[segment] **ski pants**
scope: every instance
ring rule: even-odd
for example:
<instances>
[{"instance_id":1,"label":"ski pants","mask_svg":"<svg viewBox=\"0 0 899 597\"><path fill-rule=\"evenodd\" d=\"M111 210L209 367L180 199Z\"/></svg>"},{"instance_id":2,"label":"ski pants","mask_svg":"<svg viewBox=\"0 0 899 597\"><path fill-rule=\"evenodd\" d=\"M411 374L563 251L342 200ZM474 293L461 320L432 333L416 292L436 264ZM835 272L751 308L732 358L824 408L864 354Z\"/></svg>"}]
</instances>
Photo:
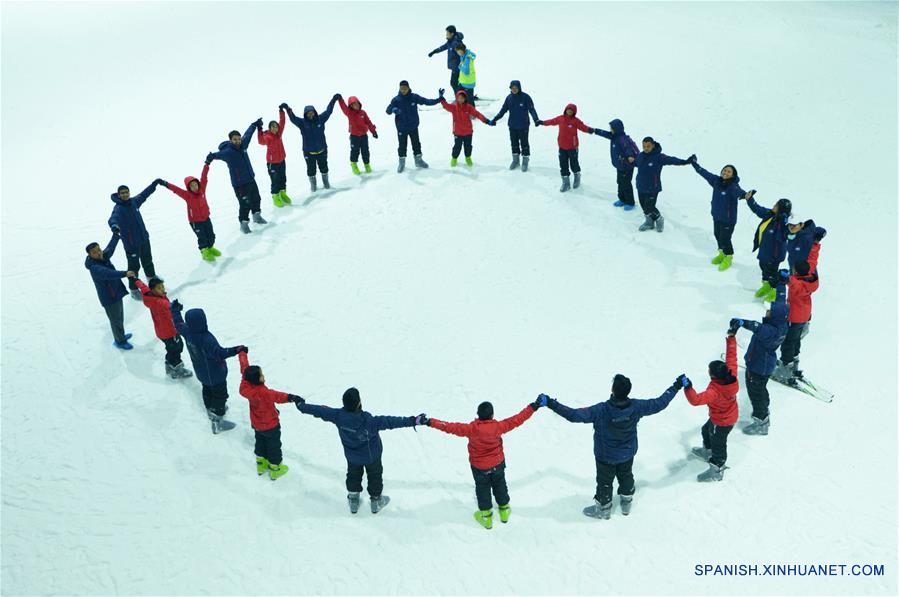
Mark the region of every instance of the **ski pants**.
<instances>
[{"instance_id":1,"label":"ski pants","mask_svg":"<svg viewBox=\"0 0 899 597\"><path fill-rule=\"evenodd\" d=\"M713 225L714 235L717 243L718 249L722 251L726 255L733 255L734 251L732 243L732 237L735 225L717 221L713 221Z\"/></svg>"},{"instance_id":2,"label":"ski pants","mask_svg":"<svg viewBox=\"0 0 899 597\"><path fill-rule=\"evenodd\" d=\"M274 195L286 190L286 160L279 163L273 163L267 164L267 168L271 182L271 194Z\"/></svg>"},{"instance_id":3,"label":"ski pants","mask_svg":"<svg viewBox=\"0 0 899 597\"><path fill-rule=\"evenodd\" d=\"M255 445L254 452L257 457L265 458L270 463L276 465L280 465L282 461L281 427L278 425L271 429L262 431L254 429L255 439Z\"/></svg>"},{"instance_id":4,"label":"ski pants","mask_svg":"<svg viewBox=\"0 0 899 597\"><path fill-rule=\"evenodd\" d=\"M398 131L398 157L406 157L408 141L411 140L413 155L417 156L421 155L422 151L420 142L418 127L408 131Z\"/></svg>"},{"instance_id":5,"label":"ski pants","mask_svg":"<svg viewBox=\"0 0 899 597\"><path fill-rule=\"evenodd\" d=\"M383 466L380 458L373 462L365 465L353 464L348 462L347 466L346 485L347 491L355 493L362 491L362 484L363 470L367 476L367 492L371 498L375 498L380 497L383 489Z\"/></svg>"},{"instance_id":6,"label":"ski pants","mask_svg":"<svg viewBox=\"0 0 899 597\"><path fill-rule=\"evenodd\" d=\"M213 246L215 241L215 235L212 223L210 219L199 222L191 222L190 225L197 238L198 246L200 250L208 248Z\"/></svg>"},{"instance_id":7,"label":"ski pants","mask_svg":"<svg viewBox=\"0 0 899 597\"><path fill-rule=\"evenodd\" d=\"M329 172L327 160L327 149L320 152L311 153L307 152L304 152L304 158L306 162L307 170L307 176L312 177L316 176L316 167L323 175Z\"/></svg>"},{"instance_id":8,"label":"ski pants","mask_svg":"<svg viewBox=\"0 0 899 597\"><path fill-rule=\"evenodd\" d=\"M779 273L778 273L780 262L773 262L759 261L759 265L761 272L763 281L767 281L772 288L776 288L780 282Z\"/></svg>"},{"instance_id":9,"label":"ski pants","mask_svg":"<svg viewBox=\"0 0 899 597\"><path fill-rule=\"evenodd\" d=\"M635 205L633 187L632 183L634 172L633 168L627 169L617 169L616 172L617 189L618 199L623 203L631 206Z\"/></svg>"},{"instance_id":10,"label":"ski pants","mask_svg":"<svg viewBox=\"0 0 899 597\"><path fill-rule=\"evenodd\" d=\"M597 472L596 476L597 486L595 497L602 505L609 504L612 500L612 487L613 481L617 476L618 484L618 494L624 496L630 496L634 494L635 490L634 478L632 470L633 464L633 457L625 462L613 464L605 462L600 460L596 460L596 466Z\"/></svg>"},{"instance_id":11,"label":"ski pants","mask_svg":"<svg viewBox=\"0 0 899 597\"><path fill-rule=\"evenodd\" d=\"M165 363L172 367L176 367L182 363L181 355L184 347L183 339L178 334L170 338L162 340L166 350Z\"/></svg>"},{"instance_id":12,"label":"ski pants","mask_svg":"<svg viewBox=\"0 0 899 597\"><path fill-rule=\"evenodd\" d=\"M141 266L143 266L147 280L155 275L155 268L152 257L150 241L146 240L133 250L127 251L127 269L136 273L137 275L140 271ZM129 289L135 289L137 287L134 281L136 278L129 278Z\"/></svg>"},{"instance_id":13,"label":"ski pants","mask_svg":"<svg viewBox=\"0 0 899 597\"><path fill-rule=\"evenodd\" d=\"M757 374L747 370L745 374L745 381L746 387L752 406L752 416L762 420L766 419L769 415L769 408L770 400L767 388L767 384L769 380L769 376Z\"/></svg>"},{"instance_id":14,"label":"ski pants","mask_svg":"<svg viewBox=\"0 0 899 597\"><path fill-rule=\"evenodd\" d=\"M464 145L464 153L466 157L470 157L472 154L472 135L468 135L462 136L454 135L454 144L452 150L452 158L458 158Z\"/></svg>"},{"instance_id":15,"label":"ski pants","mask_svg":"<svg viewBox=\"0 0 899 597\"><path fill-rule=\"evenodd\" d=\"M530 156L529 133L529 128L519 129L515 129L509 128L510 141L513 155L517 155Z\"/></svg>"},{"instance_id":16,"label":"ski pants","mask_svg":"<svg viewBox=\"0 0 899 597\"><path fill-rule=\"evenodd\" d=\"M361 152L362 160L364 164L369 164L370 160L369 143L368 134L364 135L350 135L350 145L351 149L350 154L350 161L354 163L357 162Z\"/></svg>"},{"instance_id":17,"label":"ski pants","mask_svg":"<svg viewBox=\"0 0 899 597\"><path fill-rule=\"evenodd\" d=\"M461 88L459 84L459 69L452 69L451 72L450 85L454 93L454 98L456 92Z\"/></svg>"},{"instance_id":18,"label":"ski pants","mask_svg":"<svg viewBox=\"0 0 899 597\"><path fill-rule=\"evenodd\" d=\"M578 149L559 149L559 160L561 176L565 177L569 176L572 172L578 173L581 170L578 159Z\"/></svg>"},{"instance_id":19,"label":"ski pants","mask_svg":"<svg viewBox=\"0 0 899 597\"><path fill-rule=\"evenodd\" d=\"M790 325L784 341L781 347L781 360L784 364L788 364L795 360L799 355L801 348L801 341L804 334L807 323L790 323Z\"/></svg>"},{"instance_id":20,"label":"ski pants","mask_svg":"<svg viewBox=\"0 0 899 597\"><path fill-rule=\"evenodd\" d=\"M466 102L472 105L474 108L476 104L475 91L474 87L469 88L460 86L460 90L465 91L466 95Z\"/></svg>"},{"instance_id":21,"label":"ski pants","mask_svg":"<svg viewBox=\"0 0 899 597\"><path fill-rule=\"evenodd\" d=\"M123 302L121 297L118 300L104 307L115 341L120 344L126 342L123 319Z\"/></svg>"},{"instance_id":22,"label":"ski pants","mask_svg":"<svg viewBox=\"0 0 899 597\"><path fill-rule=\"evenodd\" d=\"M202 385L202 394L205 408L215 414L223 417L227 411L227 407L226 402L228 397L227 382L215 385Z\"/></svg>"},{"instance_id":23,"label":"ski pants","mask_svg":"<svg viewBox=\"0 0 899 597\"><path fill-rule=\"evenodd\" d=\"M505 461L492 468L484 470L476 468L472 465L471 469L475 483L475 491L479 510L491 510L493 505L491 494L495 497L498 506L506 506L510 501L508 490L505 478Z\"/></svg>"},{"instance_id":24,"label":"ski pants","mask_svg":"<svg viewBox=\"0 0 899 597\"><path fill-rule=\"evenodd\" d=\"M709 419L701 429L703 445L706 449L711 449L712 455L709 462L720 467L724 465L727 459L727 438L734 426L717 426Z\"/></svg>"},{"instance_id":25,"label":"ski pants","mask_svg":"<svg viewBox=\"0 0 899 597\"><path fill-rule=\"evenodd\" d=\"M261 199L257 183L253 180L234 188L234 191L239 203L239 221L248 222L250 213L260 213L261 209L260 205Z\"/></svg>"},{"instance_id":26,"label":"ski pants","mask_svg":"<svg viewBox=\"0 0 899 597\"><path fill-rule=\"evenodd\" d=\"M644 215L656 221L661 215L656 206L658 195L658 193L646 193L638 192L638 196L641 208L642 208Z\"/></svg>"}]
</instances>

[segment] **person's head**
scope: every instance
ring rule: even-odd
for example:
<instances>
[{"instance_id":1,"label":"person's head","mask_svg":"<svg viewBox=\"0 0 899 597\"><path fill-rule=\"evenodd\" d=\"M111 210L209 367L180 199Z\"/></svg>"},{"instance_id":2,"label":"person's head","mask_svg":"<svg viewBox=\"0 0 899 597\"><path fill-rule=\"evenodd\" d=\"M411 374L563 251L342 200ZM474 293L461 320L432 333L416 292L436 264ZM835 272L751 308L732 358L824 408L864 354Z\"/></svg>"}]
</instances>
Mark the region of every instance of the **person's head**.
<instances>
[{"instance_id":1,"label":"person's head","mask_svg":"<svg viewBox=\"0 0 899 597\"><path fill-rule=\"evenodd\" d=\"M194 193L195 193L199 192L200 186L200 184L198 180L194 178L188 183L189 190Z\"/></svg>"},{"instance_id":2,"label":"person's head","mask_svg":"<svg viewBox=\"0 0 899 597\"><path fill-rule=\"evenodd\" d=\"M794 272L799 276L807 276L810 271L810 265L807 261L803 260L795 263L794 266Z\"/></svg>"},{"instance_id":3,"label":"person's head","mask_svg":"<svg viewBox=\"0 0 899 597\"><path fill-rule=\"evenodd\" d=\"M233 130L229 132L228 137L232 145L239 148L242 144L242 139L240 134L238 130Z\"/></svg>"},{"instance_id":4,"label":"person's head","mask_svg":"<svg viewBox=\"0 0 899 597\"><path fill-rule=\"evenodd\" d=\"M565 111L565 115L570 117L575 115L575 110L571 107L566 107Z\"/></svg>"},{"instance_id":5,"label":"person's head","mask_svg":"<svg viewBox=\"0 0 899 597\"><path fill-rule=\"evenodd\" d=\"M610 131L614 134L619 134L624 132L624 126L621 120L616 118L609 122Z\"/></svg>"},{"instance_id":6,"label":"person's head","mask_svg":"<svg viewBox=\"0 0 899 597\"><path fill-rule=\"evenodd\" d=\"M279 130L279 123L273 120L269 122L268 127L269 132L273 134L277 134Z\"/></svg>"},{"instance_id":7,"label":"person's head","mask_svg":"<svg viewBox=\"0 0 899 597\"><path fill-rule=\"evenodd\" d=\"M456 100L458 104L465 104L467 100L467 93L463 90L459 90L456 94Z\"/></svg>"},{"instance_id":8,"label":"person's head","mask_svg":"<svg viewBox=\"0 0 899 597\"><path fill-rule=\"evenodd\" d=\"M725 165L721 171L721 178L724 180L728 180L733 178L737 176L737 172L736 168L732 165Z\"/></svg>"},{"instance_id":9,"label":"person's head","mask_svg":"<svg viewBox=\"0 0 899 597\"><path fill-rule=\"evenodd\" d=\"M789 216L791 213L791 204L790 200L785 198L780 198L774 206L772 210L775 214L780 215L785 215Z\"/></svg>"},{"instance_id":10,"label":"person's head","mask_svg":"<svg viewBox=\"0 0 899 597\"><path fill-rule=\"evenodd\" d=\"M467 49L466 45L465 44L460 42L457 46L456 45L455 51L460 57L464 55Z\"/></svg>"},{"instance_id":11,"label":"person's head","mask_svg":"<svg viewBox=\"0 0 899 597\"><path fill-rule=\"evenodd\" d=\"M613 379L612 388L612 396L615 398L622 399L627 398L631 390L631 381L625 376L621 374L616 374Z\"/></svg>"},{"instance_id":12,"label":"person's head","mask_svg":"<svg viewBox=\"0 0 899 597\"><path fill-rule=\"evenodd\" d=\"M260 385L265 383L265 378L263 373L261 367L254 365L250 365L244 370L243 379L249 383L255 385Z\"/></svg>"},{"instance_id":13,"label":"person's head","mask_svg":"<svg viewBox=\"0 0 899 597\"><path fill-rule=\"evenodd\" d=\"M166 296L166 291L163 279L156 276L152 276L148 281L147 285L151 290L154 295L159 296Z\"/></svg>"},{"instance_id":14,"label":"person's head","mask_svg":"<svg viewBox=\"0 0 899 597\"><path fill-rule=\"evenodd\" d=\"M344 411L353 412L361 410L361 398L358 389L351 387L345 391L342 398Z\"/></svg>"},{"instance_id":15,"label":"person's head","mask_svg":"<svg viewBox=\"0 0 899 597\"><path fill-rule=\"evenodd\" d=\"M349 108L353 110L357 110L357 111L361 109L361 103L358 101L354 101L356 102L352 102L349 106Z\"/></svg>"},{"instance_id":16,"label":"person's head","mask_svg":"<svg viewBox=\"0 0 899 597\"><path fill-rule=\"evenodd\" d=\"M790 232L791 234L795 234L799 232L804 228L805 224L805 222L798 222L800 223L788 224L789 233Z\"/></svg>"},{"instance_id":17,"label":"person's head","mask_svg":"<svg viewBox=\"0 0 899 597\"><path fill-rule=\"evenodd\" d=\"M122 201L130 201L130 190L128 186L124 185L120 185L117 189L118 198Z\"/></svg>"},{"instance_id":18,"label":"person's head","mask_svg":"<svg viewBox=\"0 0 899 597\"><path fill-rule=\"evenodd\" d=\"M708 368L709 375L711 379L727 384L732 383L735 379L732 373L728 368L725 362L720 360L714 360L709 363Z\"/></svg>"},{"instance_id":19,"label":"person's head","mask_svg":"<svg viewBox=\"0 0 899 597\"><path fill-rule=\"evenodd\" d=\"M643 139L642 143L643 151L647 153L652 152L656 145L655 140L651 137L648 136Z\"/></svg>"},{"instance_id":20,"label":"person's head","mask_svg":"<svg viewBox=\"0 0 899 597\"><path fill-rule=\"evenodd\" d=\"M307 108L305 112L305 118L308 120L312 120L316 117L316 112L312 106L307 106Z\"/></svg>"},{"instance_id":21,"label":"person's head","mask_svg":"<svg viewBox=\"0 0 899 597\"><path fill-rule=\"evenodd\" d=\"M512 80L510 84L510 92L513 94L518 94L520 91L520 82L516 80Z\"/></svg>"},{"instance_id":22,"label":"person's head","mask_svg":"<svg viewBox=\"0 0 899 597\"><path fill-rule=\"evenodd\" d=\"M410 86L407 80L401 80L399 84L399 90L400 94L405 95L406 95L411 92Z\"/></svg>"},{"instance_id":23,"label":"person's head","mask_svg":"<svg viewBox=\"0 0 899 597\"><path fill-rule=\"evenodd\" d=\"M97 242L92 242L85 247L86 252L89 256L91 258L95 260L103 260L103 252L100 246Z\"/></svg>"},{"instance_id":24,"label":"person's head","mask_svg":"<svg viewBox=\"0 0 899 597\"><path fill-rule=\"evenodd\" d=\"M453 25L448 25L445 30L446 34L446 39L449 40L453 38L455 36L456 32L456 27Z\"/></svg>"},{"instance_id":25,"label":"person's head","mask_svg":"<svg viewBox=\"0 0 899 597\"><path fill-rule=\"evenodd\" d=\"M488 420L492 419L494 415L494 411L492 403L486 401L481 403L478 407L477 412L478 418L481 420Z\"/></svg>"}]
</instances>

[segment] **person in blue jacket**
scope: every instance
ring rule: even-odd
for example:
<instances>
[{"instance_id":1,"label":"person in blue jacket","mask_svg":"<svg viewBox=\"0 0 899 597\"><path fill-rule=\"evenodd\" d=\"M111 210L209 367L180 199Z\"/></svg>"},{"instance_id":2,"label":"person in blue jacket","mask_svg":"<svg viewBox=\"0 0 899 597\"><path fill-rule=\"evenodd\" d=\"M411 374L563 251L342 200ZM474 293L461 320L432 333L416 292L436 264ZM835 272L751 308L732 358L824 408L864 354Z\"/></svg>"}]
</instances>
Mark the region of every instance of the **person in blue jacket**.
<instances>
[{"instance_id":1,"label":"person in blue jacket","mask_svg":"<svg viewBox=\"0 0 899 597\"><path fill-rule=\"evenodd\" d=\"M453 91L454 98L460 88L459 81L459 68L461 57L457 54L456 49L462 41L464 37L462 33L458 31L454 25L448 25L445 30L445 34L446 39L445 43L428 53L429 58L443 51L447 51L447 67L451 72L450 84Z\"/></svg>"},{"instance_id":2,"label":"person in blue jacket","mask_svg":"<svg viewBox=\"0 0 899 597\"><path fill-rule=\"evenodd\" d=\"M690 158L683 159L663 154L661 145L648 136L643 139L643 151L634 158L628 157L627 162L635 164L637 168L636 185L640 204L645 216L645 221L637 230L646 231L654 228L658 232L663 232L664 220L656 206L658 195L662 191L661 178L661 172L664 165L685 165L690 163Z\"/></svg>"},{"instance_id":3,"label":"person in blue jacket","mask_svg":"<svg viewBox=\"0 0 899 597\"><path fill-rule=\"evenodd\" d=\"M638 449L637 426L642 417L655 414L665 409L680 389L685 386L686 377L682 374L660 397L652 399L634 399L629 397L632 385L630 379L618 373L613 379L611 396L608 400L589 407L574 409L546 396L546 405L554 412L572 423L592 423L594 427L594 453L596 461L597 485L594 504L584 509L584 515L609 520L612 506L612 481L617 477L622 514L628 515L635 490L632 468L634 459ZM542 402L545 395L541 395L537 400Z\"/></svg>"},{"instance_id":4,"label":"person in blue jacket","mask_svg":"<svg viewBox=\"0 0 899 597\"><path fill-rule=\"evenodd\" d=\"M290 121L300 130L302 137L302 149L307 168L307 174L312 192L317 191L316 169L321 172L323 187L330 190L328 173L329 171L327 159L327 143L325 133L325 125L332 113L340 94L334 94L323 113L319 114L313 105L306 105L303 110L303 118L297 117L289 106L285 104Z\"/></svg>"},{"instance_id":5,"label":"person in blue jacket","mask_svg":"<svg viewBox=\"0 0 899 597\"><path fill-rule=\"evenodd\" d=\"M712 186L711 212L713 223L713 229L718 248L718 254L711 260L712 264L717 265L719 271L725 271L731 266L734 252L732 241L732 236L737 220L738 200L748 196L739 185L740 181L736 167L730 164L724 166L719 175L714 175L700 166L695 156L691 156L691 163L695 171Z\"/></svg>"},{"instance_id":6,"label":"person in blue jacket","mask_svg":"<svg viewBox=\"0 0 899 597\"><path fill-rule=\"evenodd\" d=\"M819 227L810 219L796 224L788 224L787 248L788 262L789 268L792 272L796 263L807 261L811 249L815 242L819 242L826 234L826 229Z\"/></svg>"},{"instance_id":7,"label":"person in blue jacket","mask_svg":"<svg viewBox=\"0 0 899 597\"><path fill-rule=\"evenodd\" d=\"M762 298L767 302L774 302L776 293L775 287L778 283L778 269L787 255L787 243L789 231L788 224L792 207L790 200L785 198L779 199L771 210L761 206L754 201L755 190L751 190L742 197L747 203L752 211L762 220L757 228L753 238L753 251L758 251L757 257L763 280L761 287L755 292L755 297Z\"/></svg>"},{"instance_id":8,"label":"person in blue jacket","mask_svg":"<svg viewBox=\"0 0 899 597\"><path fill-rule=\"evenodd\" d=\"M531 96L521 90L521 84L519 80L512 80L509 87L510 91L505 100L500 110L490 121L491 126L495 125L508 111L509 115L508 125L510 141L512 150L512 161L508 169L513 170L518 168L520 163L522 172L528 171L530 151L529 138L530 116L537 127L540 120L534 106Z\"/></svg>"},{"instance_id":9,"label":"person in blue jacket","mask_svg":"<svg viewBox=\"0 0 899 597\"><path fill-rule=\"evenodd\" d=\"M157 178L138 195L131 197L129 187L125 185L120 185L115 193L111 194L110 198L114 205L108 224L112 232L120 237L125 250L128 270L132 271L138 274L142 264L148 278L156 275L152 255L149 235L140 212L140 208L149 197L163 181ZM141 300L141 294L131 277L129 283L132 299Z\"/></svg>"},{"instance_id":10,"label":"person in blue jacket","mask_svg":"<svg viewBox=\"0 0 899 597\"><path fill-rule=\"evenodd\" d=\"M183 307L179 301L175 299L170 307L175 327L186 343L196 377L202 385L202 394L205 407L210 420L213 434L235 428L235 423L223 419L228 409L226 402L228 398L227 383L227 375L228 371L226 359L236 356L239 352L248 351L246 346L240 345L227 348L222 347L208 328L205 312L198 308L188 310L183 319L181 313Z\"/></svg>"},{"instance_id":11,"label":"person in blue jacket","mask_svg":"<svg viewBox=\"0 0 899 597\"><path fill-rule=\"evenodd\" d=\"M432 106L437 104L444 95L444 89L439 89L438 97L433 99L426 99L417 94L413 93L407 80L400 80L398 93L390 102L386 110L387 114L395 116L395 123L398 134L398 154L399 158L397 172L400 173L404 171L408 142L411 140L415 166L419 168L429 168L428 164L422 159L422 150L418 131L419 123L418 105Z\"/></svg>"},{"instance_id":12,"label":"person in blue jacket","mask_svg":"<svg viewBox=\"0 0 899 597\"><path fill-rule=\"evenodd\" d=\"M623 122L616 118L609 122L610 130L606 131L599 128L594 129L595 134L610 140L610 157L612 165L616 170L617 192L617 199L613 205L617 207L623 207L626 212L634 209L635 205L633 187L634 162L639 151L634 141L625 132Z\"/></svg>"},{"instance_id":13,"label":"person in blue jacket","mask_svg":"<svg viewBox=\"0 0 899 597\"><path fill-rule=\"evenodd\" d=\"M124 331L122 300L128 293L120 279L124 277L132 279L137 275L132 271L118 271L111 262L111 258L114 253L119 241L119 235L114 233L105 249L101 249L99 243L93 242L85 247L86 252L85 267L89 272L93 281L100 304L104 309L110 324L114 339L113 346L123 350L130 350L134 347L127 340L133 335Z\"/></svg>"},{"instance_id":14,"label":"person in blue jacket","mask_svg":"<svg viewBox=\"0 0 899 597\"><path fill-rule=\"evenodd\" d=\"M390 498L382 494L383 486L382 444L379 433L380 431L414 426L418 424L425 424L427 417L423 414L405 417L389 416L374 416L363 410L359 391L355 388L348 388L343 395L343 409L308 404L301 400L295 404L300 412L311 415L336 425L343 447L347 463L346 487L348 492L348 502L351 513L355 514L359 509L363 472L367 475L367 487L372 513L377 513L389 503Z\"/></svg>"},{"instance_id":15,"label":"person in blue jacket","mask_svg":"<svg viewBox=\"0 0 899 597\"><path fill-rule=\"evenodd\" d=\"M745 384L752 406L752 423L743 428L743 432L749 435L767 435L770 423L770 414L769 409L770 401L767 385L769 378L774 371L778 360L776 352L783 342L789 328L788 316L789 308L786 299L786 283L789 278L789 271L781 270L778 274L778 283L776 287L776 299L770 306L761 322L733 318L730 322L730 332L735 333L738 329L743 328L751 331L753 335L744 357L746 369Z\"/></svg>"},{"instance_id":16,"label":"person in blue jacket","mask_svg":"<svg viewBox=\"0 0 899 597\"><path fill-rule=\"evenodd\" d=\"M248 154L249 145L257 128L262 126L262 117L250 124L243 136L236 130L229 131L228 140L219 144L218 151L207 155L206 162L210 163L214 160L221 160L225 162L229 170L230 180L239 204L239 212L238 217L241 231L246 234L252 233L248 224L251 211L254 224L267 224L266 220L261 216L261 198L253 169Z\"/></svg>"}]
</instances>

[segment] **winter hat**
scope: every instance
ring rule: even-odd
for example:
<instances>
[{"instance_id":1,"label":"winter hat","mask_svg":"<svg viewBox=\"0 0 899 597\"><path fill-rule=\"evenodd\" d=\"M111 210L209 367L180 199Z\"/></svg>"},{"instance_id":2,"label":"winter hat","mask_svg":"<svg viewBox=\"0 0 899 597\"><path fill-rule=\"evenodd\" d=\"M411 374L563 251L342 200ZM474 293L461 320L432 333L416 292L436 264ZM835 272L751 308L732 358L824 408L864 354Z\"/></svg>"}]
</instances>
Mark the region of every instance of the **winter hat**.
<instances>
[{"instance_id":1,"label":"winter hat","mask_svg":"<svg viewBox=\"0 0 899 597\"><path fill-rule=\"evenodd\" d=\"M790 199L782 198L778 200L776 205L780 207L778 213L781 215L790 215L792 206Z\"/></svg>"},{"instance_id":2,"label":"winter hat","mask_svg":"<svg viewBox=\"0 0 899 597\"><path fill-rule=\"evenodd\" d=\"M489 401L484 401L478 407L477 412L479 420L489 420L493 418L494 412L493 406Z\"/></svg>"},{"instance_id":3,"label":"winter hat","mask_svg":"<svg viewBox=\"0 0 899 597\"><path fill-rule=\"evenodd\" d=\"M85 246L85 252L89 254L92 248L96 246L97 247L99 247L99 243L95 242L92 242Z\"/></svg>"},{"instance_id":4,"label":"winter hat","mask_svg":"<svg viewBox=\"0 0 899 597\"><path fill-rule=\"evenodd\" d=\"M260 385L261 368L259 366L251 365L244 370L243 377L244 380L254 385Z\"/></svg>"},{"instance_id":5,"label":"winter hat","mask_svg":"<svg viewBox=\"0 0 899 597\"><path fill-rule=\"evenodd\" d=\"M117 189L117 193L119 191L126 190L130 190L128 186L126 185L119 185Z\"/></svg>"},{"instance_id":6,"label":"winter hat","mask_svg":"<svg viewBox=\"0 0 899 597\"><path fill-rule=\"evenodd\" d=\"M402 80L398 83L400 87L405 86L409 87L410 86L408 81L406 80Z\"/></svg>"},{"instance_id":7,"label":"winter hat","mask_svg":"<svg viewBox=\"0 0 899 597\"><path fill-rule=\"evenodd\" d=\"M153 289L154 288L158 285L164 283L164 280L160 277L154 276L149 279L147 284L149 288Z\"/></svg>"},{"instance_id":8,"label":"winter hat","mask_svg":"<svg viewBox=\"0 0 899 597\"><path fill-rule=\"evenodd\" d=\"M710 375L713 379L727 383L732 383L735 379L725 363L720 360L716 360L709 363L709 371Z\"/></svg>"},{"instance_id":9,"label":"winter hat","mask_svg":"<svg viewBox=\"0 0 899 597\"><path fill-rule=\"evenodd\" d=\"M455 26L453 25L449 25L446 27L446 31L455 34L457 31Z\"/></svg>"},{"instance_id":10,"label":"winter hat","mask_svg":"<svg viewBox=\"0 0 899 597\"><path fill-rule=\"evenodd\" d=\"M800 276L807 276L810 271L810 264L806 261L798 261L794 266L795 272Z\"/></svg>"},{"instance_id":11,"label":"winter hat","mask_svg":"<svg viewBox=\"0 0 899 597\"><path fill-rule=\"evenodd\" d=\"M510 89L514 86L518 87L520 91L521 89L521 85L520 80L511 80L509 86Z\"/></svg>"},{"instance_id":12,"label":"winter hat","mask_svg":"<svg viewBox=\"0 0 899 597\"><path fill-rule=\"evenodd\" d=\"M614 134L619 134L624 132L624 126L621 120L616 118L612 120L608 123L610 127L611 132L616 133Z\"/></svg>"},{"instance_id":13,"label":"winter hat","mask_svg":"<svg viewBox=\"0 0 899 597\"><path fill-rule=\"evenodd\" d=\"M631 381L625 376L617 373L613 379L612 390L613 396L617 398L627 398L632 387Z\"/></svg>"},{"instance_id":14,"label":"winter hat","mask_svg":"<svg viewBox=\"0 0 899 597\"><path fill-rule=\"evenodd\" d=\"M358 410L361 404L360 395L358 389L351 387L344 392L343 397L343 409L352 412Z\"/></svg>"}]
</instances>

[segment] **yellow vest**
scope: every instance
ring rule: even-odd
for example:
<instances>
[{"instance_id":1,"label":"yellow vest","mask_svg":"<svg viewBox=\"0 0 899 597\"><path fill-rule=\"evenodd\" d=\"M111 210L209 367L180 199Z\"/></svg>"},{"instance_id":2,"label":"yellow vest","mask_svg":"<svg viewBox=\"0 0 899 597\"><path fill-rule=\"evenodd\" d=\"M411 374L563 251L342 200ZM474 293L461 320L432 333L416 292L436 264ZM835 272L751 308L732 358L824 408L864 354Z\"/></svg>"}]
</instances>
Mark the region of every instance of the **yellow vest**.
<instances>
[{"instance_id":1,"label":"yellow vest","mask_svg":"<svg viewBox=\"0 0 899 597\"><path fill-rule=\"evenodd\" d=\"M468 62L469 68L469 73L467 74L462 71L460 62L459 81L460 86L474 87L476 82L476 74L474 62L476 56L473 52L467 51L466 53L472 55ZM463 55L463 63L465 57Z\"/></svg>"}]
</instances>

